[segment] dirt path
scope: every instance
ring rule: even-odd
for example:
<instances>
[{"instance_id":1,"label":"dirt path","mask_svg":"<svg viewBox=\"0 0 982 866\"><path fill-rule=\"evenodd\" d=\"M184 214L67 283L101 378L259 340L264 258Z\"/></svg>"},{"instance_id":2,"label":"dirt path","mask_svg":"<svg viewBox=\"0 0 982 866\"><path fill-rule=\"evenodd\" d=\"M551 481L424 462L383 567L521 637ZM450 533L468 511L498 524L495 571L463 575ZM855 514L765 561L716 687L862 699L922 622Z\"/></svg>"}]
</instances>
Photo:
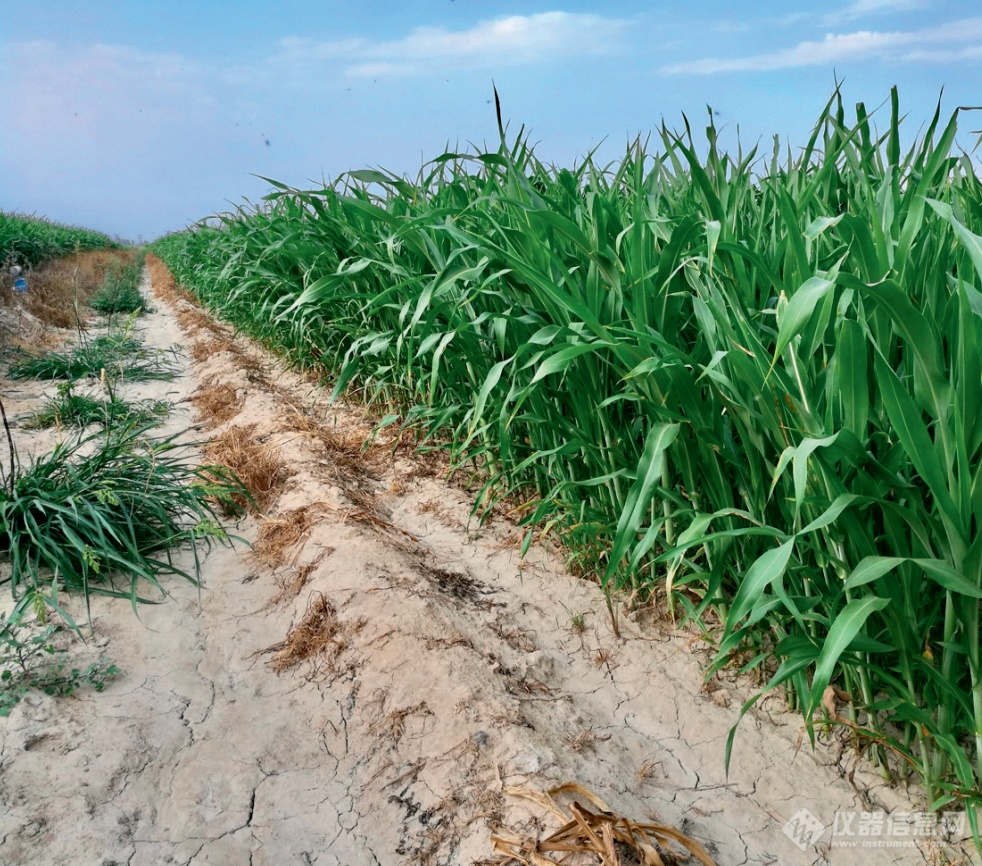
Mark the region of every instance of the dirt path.
<instances>
[{"instance_id":1,"label":"dirt path","mask_svg":"<svg viewBox=\"0 0 982 866\"><path fill-rule=\"evenodd\" d=\"M283 487L263 536L275 567L239 548L213 549L204 562L204 590L172 582L172 599L134 615L125 603L94 603L94 636L84 653L107 655L125 670L104 692L57 700L33 695L0 724L0 865L90 866L358 864L470 864L491 858L491 831L514 832L545 817L541 809L506 794L509 785L537 789L573 781L593 790L621 815L675 825L705 845L721 866L745 864L941 864L930 840L917 847L832 848L828 829L802 850L781 829L804 808L827 829L837 811L920 809L864 771L842 745L799 749L801 724L770 698L745 719L737 736L729 779L723 774L723 746L747 691L725 680L700 690L703 650L689 635L671 636L664 626L622 615L622 638L614 637L597 587L567 575L550 552L534 549L523 563L518 556L518 531L501 519L477 529L466 493L443 482L426 461L380 448L360 450L367 432L356 409L337 403L242 340L231 342L182 300L176 310L161 301L140 327L153 345L183 344L187 371L175 382L133 389L134 394L178 400L165 429L178 430L194 421L189 398L207 387L212 417L228 416L209 436L240 427L280 462ZM39 386L4 383L5 397L17 411L37 400ZM237 531L254 542L259 528L250 518Z\"/></svg>"}]
</instances>

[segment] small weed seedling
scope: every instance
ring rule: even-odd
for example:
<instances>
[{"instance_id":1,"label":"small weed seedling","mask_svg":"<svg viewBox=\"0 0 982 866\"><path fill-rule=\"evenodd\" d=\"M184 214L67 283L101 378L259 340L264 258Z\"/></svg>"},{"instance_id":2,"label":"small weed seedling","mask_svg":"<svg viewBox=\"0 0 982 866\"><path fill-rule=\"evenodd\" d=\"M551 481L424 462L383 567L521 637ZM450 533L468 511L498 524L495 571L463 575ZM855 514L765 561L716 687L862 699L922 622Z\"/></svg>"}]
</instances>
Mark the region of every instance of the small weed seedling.
<instances>
[{"instance_id":1,"label":"small weed seedling","mask_svg":"<svg viewBox=\"0 0 982 866\"><path fill-rule=\"evenodd\" d=\"M104 658L83 668L70 667L63 658L67 651L56 648L52 640L58 629L55 625L42 622L38 631L24 625L16 614L9 619L0 613L0 717L5 717L32 688L50 695L69 695L81 686L91 686L100 692L106 681L119 673L119 669Z\"/></svg>"}]
</instances>

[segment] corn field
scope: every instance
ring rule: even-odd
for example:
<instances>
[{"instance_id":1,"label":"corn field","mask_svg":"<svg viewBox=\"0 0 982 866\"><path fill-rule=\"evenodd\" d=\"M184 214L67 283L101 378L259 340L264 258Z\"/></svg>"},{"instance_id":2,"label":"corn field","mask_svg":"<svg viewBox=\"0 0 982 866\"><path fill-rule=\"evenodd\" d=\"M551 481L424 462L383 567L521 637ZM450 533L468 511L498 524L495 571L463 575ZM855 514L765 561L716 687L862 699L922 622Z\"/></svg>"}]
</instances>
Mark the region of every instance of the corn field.
<instances>
[{"instance_id":1,"label":"corn field","mask_svg":"<svg viewBox=\"0 0 982 866\"><path fill-rule=\"evenodd\" d=\"M349 172L328 188L300 190L278 184L259 206L249 204L154 245L178 278L218 314L281 351L296 364L334 377L335 392L356 392L427 446L446 448L458 465L479 469L481 507L506 499L533 534L561 537L575 566L610 590L661 594L714 643L713 671L730 664L758 676L759 696L780 687L811 726L841 726L888 772L921 779L935 808L978 802L982 772L982 656L979 639L982 586L982 188L971 156L955 145L959 111L945 120L938 109L913 145L902 149L897 91L874 119L861 103L848 118L838 92L829 100L804 148L724 152L711 117L704 137L660 128L657 150L640 140L609 166L588 158L571 169L541 163L520 131L490 152L443 153L411 180L375 170Z\"/></svg>"},{"instance_id":2,"label":"corn field","mask_svg":"<svg viewBox=\"0 0 982 866\"><path fill-rule=\"evenodd\" d=\"M45 219L8 213L0 211L0 266L14 265L25 266L38 264L46 260L81 250L118 248L119 244L104 234L87 229L62 225Z\"/></svg>"}]
</instances>

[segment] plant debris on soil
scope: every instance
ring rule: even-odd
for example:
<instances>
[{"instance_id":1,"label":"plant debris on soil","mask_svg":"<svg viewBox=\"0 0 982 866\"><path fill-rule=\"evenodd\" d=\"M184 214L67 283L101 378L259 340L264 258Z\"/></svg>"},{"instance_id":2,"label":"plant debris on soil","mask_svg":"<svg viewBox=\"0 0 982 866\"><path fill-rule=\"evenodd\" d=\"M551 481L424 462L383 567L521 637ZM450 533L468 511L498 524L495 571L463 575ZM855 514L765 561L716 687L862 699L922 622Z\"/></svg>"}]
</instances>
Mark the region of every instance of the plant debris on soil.
<instances>
[{"instance_id":1,"label":"plant debris on soil","mask_svg":"<svg viewBox=\"0 0 982 866\"><path fill-rule=\"evenodd\" d=\"M287 477L286 467L277 457L273 446L256 442L253 427L234 426L217 435L205 445L205 454L209 462L228 468L242 483L250 497L238 496L234 501L240 507L253 509L263 514L283 490Z\"/></svg>"},{"instance_id":2,"label":"plant debris on soil","mask_svg":"<svg viewBox=\"0 0 982 866\"><path fill-rule=\"evenodd\" d=\"M616 815L596 794L575 783L567 783L543 793L523 787L506 787L503 794L528 800L538 805L562 822L562 826L543 839L501 834L492 836L495 852L500 855L500 866L551 866L558 863L587 863L611 866L634 863L644 866L666 866L694 860L706 866L717 866L715 862L702 845L675 828L657 823L633 821L625 817ZM560 805L559 797L577 797L588 802L593 810L575 798L565 806ZM569 855L592 855L586 859L571 859Z\"/></svg>"}]
</instances>

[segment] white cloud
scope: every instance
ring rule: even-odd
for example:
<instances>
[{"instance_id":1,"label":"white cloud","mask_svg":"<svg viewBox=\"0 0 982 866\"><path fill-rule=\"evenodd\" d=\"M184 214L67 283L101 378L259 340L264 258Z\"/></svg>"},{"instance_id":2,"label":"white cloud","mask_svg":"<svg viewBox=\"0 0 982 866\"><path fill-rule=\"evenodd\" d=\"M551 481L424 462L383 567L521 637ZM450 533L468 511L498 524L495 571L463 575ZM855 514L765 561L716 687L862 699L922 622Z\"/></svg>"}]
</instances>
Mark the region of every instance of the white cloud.
<instances>
[{"instance_id":1,"label":"white cloud","mask_svg":"<svg viewBox=\"0 0 982 866\"><path fill-rule=\"evenodd\" d=\"M837 23L847 20L853 20L873 14L885 12L900 12L924 6L924 0L854 0L845 9L828 14L825 19L827 23Z\"/></svg>"},{"instance_id":2,"label":"white cloud","mask_svg":"<svg viewBox=\"0 0 982 866\"><path fill-rule=\"evenodd\" d=\"M707 74L738 71L764 71L820 64L854 58L881 52L904 41L905 33L878 33L867 31L860 32L841 35L828 34L823 41L810 41L802 42L792 48L771 53L731 59L707 58L666 67L663 71L670 73L692 73Z\"/></svg>"},{"instance_id":3,"label":"white cloud","mask_svg":"<svg viewBox=\"0 0 982 866\"><path fill-rule=\"evenodd\" d=\"M865 30L842 34L827 34L823 40L801 42L793 47L769 53L740 58L706 58L664 67L661 71L670 74L711 74L723 72L756 71L768 71L866 59L891 59L897 61L912 61L935 60L939 56L959 56L961 60L977 57L982 44L982 18L970 18L936 27L910 31L881 32ZM967 42L977 44L959 48Z\"/></svg>"},{"instance_id":4,"label":"white cloud","mask_svg":"<svg viewBox=\"0 0 982 866\"><path fill-rule=\"evenodd\" d=\"M247 116L252 94L267 94L290 86L311 92L349 78L405 77L418 74L528 64L547 64L563 58L595 56L622 49L627 35L627 22L595 15L555 11L538 14L510 16L480 21L468 28L456 30L433 26L415 28L396 40L376 40L358 36L321 42L301 37L282 39L248 62L223 66L177 53L145 51L123 45L81 45L39 41L3 45L7 61L1 73L0 110L7 117L6 128L19 130L23 140L38 139L54 155L81 146L99 150L111 139L135 146L163 133L167 124L214 126L235 117L231 124ZM56 129L64 134L46 137L46 131Z\"/></svg>"},{"instance_id":5,"label":"white cloud","mask_svg":"<svg viewBox=\"0 0 982 866\"><path fill-rule=\"evenodd\" d=\"M444 142L433 137L430 121L415 129L399 109L378 125L393 99L392 88L379 87L366 99L362 84L375 78L402 78L477 69L526 68L566 62L584 68L598 55L624 52L630 36L627 23L604 15L556 11L539 14L493 17L463 28L417 27L385 40L336 30L334 40L294 38L254 45L227 61L183 47L171 52L71 40L15 42L0 33L0 117L4 118L0 161L7 207L55 209L49 213L104 214L90 225L118 226L125 234L173 226L174 213L187 220L216 208L252 174L286 178L298 171L335 170L374 161L366 152L395 154L394 162ZM448 130L466 129L445 113L437 119ZM140 203L145 190L153 193L153 207ZM170 207L169 216L148 216L158 207ZM133 232L122 226L129 219L137 220Z\"/></svg>"},{"instance_id":6,"label":"white cloud","mask_svg":"<svg viewBox=\"0 0 982 866\"><path fill-rule=\"evenodd\" d=\"M808 26L819 26L823 28L832 28L864 18L875 16L885 17L891 14L896 15L926 6L929 0L854 0L844 7L830 11L824 11L813 8L806 10L787 12L766 17L753 17L743 14L738 19L725 19L717 21L713 24L713 30L722 33L743 33L784 28Z\"/></svg>"},{"instance_id":7,"label":"white cloud","mask_svg":"<svg viewBox=\"0 0 982 866\"><path fill-rule=\"evenodd\" d=\"M606 51L612 47L603 37L618 34L622 26L597 16L559 12L550 12L528 16L516 16L481 22L469 30L451 31L435 27L416 28L406 39L380 45L378 50L381 54L407 57L419 60L433 58L474 58L482 61L495 60L534 62L585 50L591 53Z\"/></svg>"},{"instance_id":8,"label":"white cloud","mask_svg":"<svg viewBox=\"0 0 982 866\"><path fill-rule=\"evenodd\" d=\"M295 38L282 41L274 63L301 68L313 62L337 60L344 62L347 75L377 77L500 65L546 63L561 57L609 54L620 49L628 26L624 21L595 15L555 11L525 16L514 16L482 21L465 30L450 30L440 27L417 27L402 39L382 41L355 39L319 43L309 39Z\"/></svg>"}]
</instances>

